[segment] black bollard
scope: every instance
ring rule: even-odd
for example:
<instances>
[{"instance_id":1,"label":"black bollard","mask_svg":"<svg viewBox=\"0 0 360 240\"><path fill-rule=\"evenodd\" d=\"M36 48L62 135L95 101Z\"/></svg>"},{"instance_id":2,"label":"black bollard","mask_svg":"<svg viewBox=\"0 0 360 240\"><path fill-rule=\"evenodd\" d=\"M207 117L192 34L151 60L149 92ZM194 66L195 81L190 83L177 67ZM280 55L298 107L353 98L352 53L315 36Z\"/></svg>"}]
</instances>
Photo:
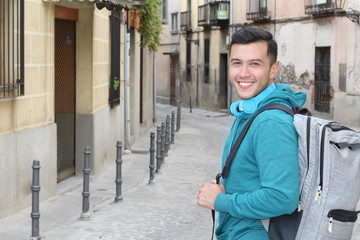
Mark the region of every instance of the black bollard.
<instances>
[{"instance_id":1,"label":"black bollard","mask_svg":"<svg viewBox=\"0 0 360 240\"><path fill-rule=\"evenodd\" d=\"M167 115L165 128L165 135L166 133L165 140L165 153L166 157L168 155L168 151L170 148L170 139L169 141L170 133L170 117L171 116Z\"/></svg>"},{"instance_id":2,"label":"black bollard","mask_svg":"<svg viewBox=\"0 0 360 240\"><path fill-rule=\"evenodd\" d=\"M83 174L84 172L83 179L83 190L82 194L83 198L82 207L82 212L80 218L82 220L86 220L90 219L90 215L89 208L90 207L89 200L90 193L89 188L89 176L91 171L90 166L90 156L91 150L90 152L90 147L85 147L84 156L84 165Z\"/></svg>"},{"instance_id":3,"label":"black bollard","mask_svg":"<svg viewBox=\"0 0 360 240\"><path fill-rule=\"evenodd\" d=\"M116 185L116 194L114 202L116 203L122 200L123 200L122 193L122 143L121 141L117 141L117 145L116 146L117 150L116 159L116 177L115 181Z\"/></svg>"},{"instance_id":4,"label":"black bollard","mask_svg":"<svg viewBox=\"0 0 360 240\"><path fill-rule=\"evenodd\" d=\"M150 137L150 164L149 166L150 170L150 174L149 183L153 183L155 182L154 178L155 166L155 133L153 132L151 132Z\"/></svg>"},{"instance_id":5,"label":"black bollard","mask_svg":"<svg viewBox=\"0 0 360 240\"><path fill-rule=\"evenodd\" d=\"M32 191L32 210L31 214L32 222L32 233L30 239L31 240L40 240L41 238L39 234L39 222L40 218L39 205L39 194L40 190L39 177L40 163L38 160L34 160L32 168L33 168L33 177L31 189Z\"/></svg>"},{"instance_id":6,"label":"black bollard","mask_svg":"<svg viewBox=\"0 0 360 240\"><path fill-rule=\"evenodd\" d=\"M171 137L170 144L174 144L175 138L175 113L176 112L172 111L171 116Z\"/></svg>"},{"instance_id":7,"label":"black bollard","mask_svg":"<svg viewBox=\"0 0 360 240\"><path fill-rule=\"evenodd\" d=\"M161 164L165 162L164 157L165 159L165 135L166 137L165 130L165 124L166 123L162 122L161 127Z\"/></svg>"},{"instance_id":8,"label":"black bollard","mask_svg":"<svg viewBox=\"0 0 360 240\"><path fill-rule=\"evenodd\" d=\"M192 113L192 106L191 95L190 98L190 113Z\"/></svg>"},{"instance_id":9,"label":"black bollard","mask_svg":"<svg viewBox=\"0 0 360 240\"><path fill-rule=\"evenodd\" d=\"M181 107L180 104L177 108L177 112L176 127L176 128L177 133L180 129L181 112Z\"/></svg>"},{"instance_id":10,"label":"black bollard","mask_svg":"<svg viewBox=\"0 0 360 240\"><path fill-rule=\"evenodd\" d=\"M161 127L159 126L157 126L157 132L156 149L156 168L155 172L158 173L161 167Z\"/></svg>"}]
</instances>

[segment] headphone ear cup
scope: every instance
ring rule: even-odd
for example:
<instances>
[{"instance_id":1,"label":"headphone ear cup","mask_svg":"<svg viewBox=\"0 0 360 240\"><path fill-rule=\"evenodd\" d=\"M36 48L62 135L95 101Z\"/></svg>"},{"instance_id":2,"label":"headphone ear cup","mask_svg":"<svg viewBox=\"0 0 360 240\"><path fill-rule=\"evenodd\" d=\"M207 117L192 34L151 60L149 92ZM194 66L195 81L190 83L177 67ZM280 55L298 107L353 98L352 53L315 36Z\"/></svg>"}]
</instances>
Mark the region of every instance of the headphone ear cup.
<instances>
[{"instance_id":1,"label":"headphone ear cup","mask_svg":"<svg viewBox=\"0 0 360 240\"><path fill-rule=\"evenodd\" d=\"M237 117L241 116L241 112L239 110L240 101L235 101L237 102L233 102L230 106L230 112L236 117Z\"/></svg>"}]
</instances>

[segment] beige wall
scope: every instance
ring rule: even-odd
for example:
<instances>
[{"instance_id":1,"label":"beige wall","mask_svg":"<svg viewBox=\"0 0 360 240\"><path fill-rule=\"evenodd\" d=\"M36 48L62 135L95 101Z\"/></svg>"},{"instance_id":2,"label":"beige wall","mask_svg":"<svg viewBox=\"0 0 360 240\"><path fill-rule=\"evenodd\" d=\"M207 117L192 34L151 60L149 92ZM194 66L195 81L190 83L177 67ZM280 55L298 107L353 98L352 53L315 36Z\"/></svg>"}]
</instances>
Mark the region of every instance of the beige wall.
<instances>
[{"instance_id":1,"label":"beige wall","mask_svg":"<svg viewBox=\"0 0 360 240\"><path fill-rule=\"evenodd\" d=\"M94 42L93 37L94 27L90 27L94 24L94 8L84 8L79 10L79 19L76 25L76 30L77 42L82 44L77 44L76 51L76 69L77 67L76 76L76 89L78 90L76 96L76 110L78 114L85 114L93 112L93 106L92 101L88 100L93 98L93 75L95 78L99 78L97 72L93 71L93 62Z\"/></svg>"},{"instance_id":2,"label":"beige wall","mask_svg":"<svg viewBox=\"0 0 360 240\"><path fill-rule=\"evenodd\" d=\"M0 120L2 124L0 126L0 135L6 134L14 132L50 124L54 122L54 85L52 80L54 77L54 53L53 49L54 43L54 28L53 13L51 5L46 5L39 1L25 1L25 6L26 12L31 11L34 13L25 21L25 96L8 99L0 99Z\"/></svg>"},{"instance_id":3,"label":"beige wall","mask_svg":"<svg viewBox=\"0 0 360 240\"><path fill-rule=\"evenodd\" d=\"M40 198L46 199L56 194L56 126L54 122L54 15L53 6L39 1L25 1L25 95L20 97L5 99L0 99L0 163L0 180L3 193L0 197L0 218L26 207L31 204L32 160L39 160L41 168L40 173L40 183L41 187Z\"/></svg>"}]
</instances>

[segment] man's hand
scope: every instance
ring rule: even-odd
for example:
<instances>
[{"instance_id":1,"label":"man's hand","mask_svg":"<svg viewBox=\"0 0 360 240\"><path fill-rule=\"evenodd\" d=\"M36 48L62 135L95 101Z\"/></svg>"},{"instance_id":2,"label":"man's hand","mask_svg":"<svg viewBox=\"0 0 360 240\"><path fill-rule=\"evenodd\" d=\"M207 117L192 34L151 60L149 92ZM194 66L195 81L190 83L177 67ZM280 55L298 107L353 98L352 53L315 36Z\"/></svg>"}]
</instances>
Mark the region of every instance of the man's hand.
<instances>
[{"instance_id":1,"label":"man's hand","mask_svg":"<svg viewBox=\"0 0 360 240\"><path fill-rule=\"evenodd\" d=\"M224 187L222 183L218 184L217 185L215 180L211 181L214 183L210 184L203 184L200 189L199 191L198 198L198 205L209 209L214 209L214 203L216 198L218 194L223 193L225 193L225 191Z\"/></svg>"}]
</instances>

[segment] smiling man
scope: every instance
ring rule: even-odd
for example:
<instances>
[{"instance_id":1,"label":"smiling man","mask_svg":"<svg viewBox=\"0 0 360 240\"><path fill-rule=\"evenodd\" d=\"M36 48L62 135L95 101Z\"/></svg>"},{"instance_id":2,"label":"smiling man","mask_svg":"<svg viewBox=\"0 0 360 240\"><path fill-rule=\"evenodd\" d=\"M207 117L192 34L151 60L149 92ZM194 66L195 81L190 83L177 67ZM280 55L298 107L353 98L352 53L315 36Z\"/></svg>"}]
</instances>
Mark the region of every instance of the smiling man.
<instances>
[{"instance_id":1,"label":"smiling man","mask_svg":"<svg viewBox=\"0 0 360 240\"><path fill-rule=\"evenodd\" d=\"M217 185L213 179L212 183L205 184L200 188L198 196L198 205L210 209L215 209L218 213L218 225L216 229L216 236L218 240L226 239L257 240L269 239L268 234L260 220L292 213L297 207L299 196L299 171L297 151L297 135L293 125L293 117L280 110L264 111L254 120L234 158L228 176ZM241 100L232 104L231 111L236 118L224 147L222 163L223 168L234 143L247 122L259 109L270 103L279 103L290 107L301 106L305 103L306 97L304 93L294 93L287 84L274 84L273 81L279 71L280 65L277 61L277 44L270 33L261 29L250 27L246 27L239 30L233 35L230 48L229 73L232 85L236 90Z\"/></svg>"}]
</instances>

